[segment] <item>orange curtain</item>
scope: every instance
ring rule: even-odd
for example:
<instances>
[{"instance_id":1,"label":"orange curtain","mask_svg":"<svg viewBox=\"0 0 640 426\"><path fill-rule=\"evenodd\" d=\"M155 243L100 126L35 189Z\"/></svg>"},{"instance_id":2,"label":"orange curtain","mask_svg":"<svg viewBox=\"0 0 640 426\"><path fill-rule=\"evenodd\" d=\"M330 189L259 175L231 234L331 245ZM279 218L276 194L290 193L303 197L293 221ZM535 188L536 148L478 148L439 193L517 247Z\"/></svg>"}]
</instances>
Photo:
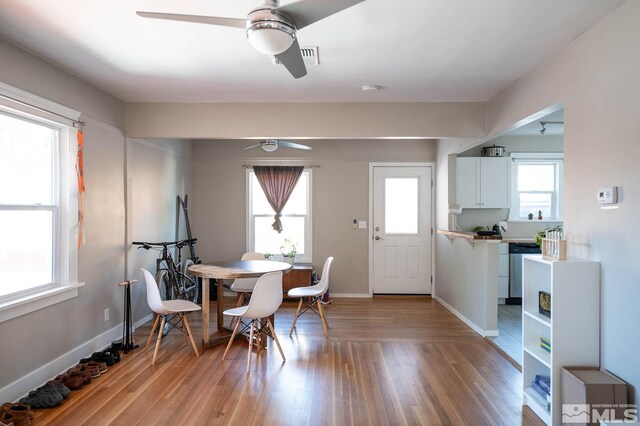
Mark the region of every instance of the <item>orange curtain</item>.
<instances>
[{"instance_id":1,"label":"orange curtain","mask_svg":"<svg viewBox=\"0 0 640 426\"><path fill-rule=\"evenodd\" d=\"M78 146L77 148L76 169L78 185L78 239L77 243L79 249L84 242L84 223L83 225L84 218L82 197L85 190L83 159L83 133L81 127L77 132L77 142Z\"/></svg>"}]
</instances>

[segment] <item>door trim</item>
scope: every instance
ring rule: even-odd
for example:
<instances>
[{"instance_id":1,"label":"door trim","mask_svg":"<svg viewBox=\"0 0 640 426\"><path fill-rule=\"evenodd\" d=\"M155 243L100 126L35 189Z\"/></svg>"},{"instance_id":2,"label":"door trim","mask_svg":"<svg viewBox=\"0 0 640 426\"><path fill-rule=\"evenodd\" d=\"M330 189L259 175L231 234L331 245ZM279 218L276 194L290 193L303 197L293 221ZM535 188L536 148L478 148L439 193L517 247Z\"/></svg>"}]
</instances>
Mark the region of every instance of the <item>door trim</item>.
<instances>
[{"instance_id":1,"label":"door trim","mask_svg":"<svg viewBox=\"0 0 640 426\"><path fill-rule=\"evenodd\" d=\"M371 162L369 165L369 216L368 221L369 225L367 229L369 235L368 240L369 262L369 296L373 297L374 276L373 265L374 256L373 249L373 233L372 229L373 223L373 213L374 177L373 175L375 167L431 167L431 180L432 184L431 195L431 227L434 231L431 237L431 273L433 277L431 295L435 295L435 215L436 211L435 206L435 172L436 162Z\"/></svg>"}]
</instances>

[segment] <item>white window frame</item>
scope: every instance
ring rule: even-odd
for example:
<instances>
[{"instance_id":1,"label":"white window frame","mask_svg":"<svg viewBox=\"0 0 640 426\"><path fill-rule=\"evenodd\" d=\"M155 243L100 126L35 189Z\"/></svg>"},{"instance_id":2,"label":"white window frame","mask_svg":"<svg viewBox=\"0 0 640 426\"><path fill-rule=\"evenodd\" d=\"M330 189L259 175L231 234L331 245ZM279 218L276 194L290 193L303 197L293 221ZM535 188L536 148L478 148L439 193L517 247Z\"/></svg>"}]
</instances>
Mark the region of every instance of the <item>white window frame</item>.
<instances>
[{"instance_id":1,"label":"white window frame","mask_svg":"<svg viewBox=\"0 0 640 426\"><path fill-rule=\"evenodd\" d=\"M0 113L56 130L58 135L54 166L54 202L52 206L2 206L2 210L19 209L50 210L54 212L53 283L4 296L0 300L0 323L78 296L78 288L85 284L78 282L77 276L78 262L77 233L77 187L75 169L75 158L77 150L73 122L79 118L80 113L63 106L20 90L0 82Z\"/></svg>"},{"instance_id":2,"label":"white window frame","mask_svg":"<svg viewBox=\"0 0 640 426\"><path fill-rule=\"evenodd\" d=\"M542 222L559 222L563 221L563 199L564 177L564 170L563 153L511 153L512 162L511 167L511 205L509 217L509 221L524 221L529 222L528 217L519 217L520 208L519 203L520 198L518 188L518 165L527 164L549 164L555 166L555 188L552 192L552 208L553 216L549 218L543 218ZM543 191L540 193L550 193L550 191ZM534 191L525 191L529 193Z\"/></svg>"},{"instance_id":3,"label":"white window frame","mask_svg":"<svg viewBox=\"0 0 640 426\"><path fill-rule=\"evenodd\" d=\"M296 262L301 263L313 263L313 258L312 254L313 240L312 231L313 227L312 208L312 199L313 177L312 168L304 168L303 173L307 174L307 215L287 215L283 214L282 217L306 217L305 226L305 240L304 255L296 255ZM246 231L247 239L246 243L247 251L251 252L255 251L254 239L254 217L273 217L270 215L254 215L252 211L252 189L251 181L254 174L253 169L249 167L246 171L246 210L247 214L246 221ZM277 260L282 260L283 256L279 253L272 253L272 259Z\"/></svg>"}]
</instances>

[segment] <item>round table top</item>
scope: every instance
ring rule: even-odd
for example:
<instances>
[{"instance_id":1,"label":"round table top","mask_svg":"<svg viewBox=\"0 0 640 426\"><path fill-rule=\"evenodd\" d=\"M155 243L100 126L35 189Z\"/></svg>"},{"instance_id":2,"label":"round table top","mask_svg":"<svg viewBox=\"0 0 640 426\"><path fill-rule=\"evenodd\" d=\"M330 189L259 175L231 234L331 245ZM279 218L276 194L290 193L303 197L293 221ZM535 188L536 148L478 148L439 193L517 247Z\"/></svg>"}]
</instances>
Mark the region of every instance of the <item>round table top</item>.
<instances>
[{"instance_id":1,"label":"round table top","mask_svg":"<svg viewBox=\"0 0 640 426\"><path fill-rule=\"evenodd\" d=\"M291 268L291 264L283 262L264 260L243 260L238 261L219 261L193 265L188 268L189 273L195 276L206 278L224 279L247 278L254 278L259 277L269 272L281 271L285 271Z\"/></svg>"}]
</instances>

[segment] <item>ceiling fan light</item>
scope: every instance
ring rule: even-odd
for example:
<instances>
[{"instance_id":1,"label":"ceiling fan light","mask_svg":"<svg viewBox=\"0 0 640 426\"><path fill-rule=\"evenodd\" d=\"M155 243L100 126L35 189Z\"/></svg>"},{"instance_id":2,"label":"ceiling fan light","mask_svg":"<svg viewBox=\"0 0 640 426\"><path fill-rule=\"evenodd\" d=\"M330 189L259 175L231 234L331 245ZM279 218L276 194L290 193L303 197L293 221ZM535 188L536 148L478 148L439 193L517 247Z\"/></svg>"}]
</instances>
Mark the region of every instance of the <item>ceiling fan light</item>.
<instances>
[{"instance_id":1,"label":"ceiling fan light","mask_svg":"<svg viewBox=\"0 0 640 426\"><path fill-rule=\"evenodd\" d=\"M292 45L295 38L295 30L284 24L277 22L257 22L248 28L246 34L250 44L257 50L262 53L269 55L277 55L283 53Z\"/></svg>"},{"instance_id":2,"label":"ceiling fan light","mask_svg":"<svg viewBox=\"0 0 640 426\"><path fill-rule=\"evenodd\" d=\"M261 147L264 151L268 152L272 152L276 150L278 147L278 142L273 140L266 140L261 142Z\"/></svg>"}]
</instances>

